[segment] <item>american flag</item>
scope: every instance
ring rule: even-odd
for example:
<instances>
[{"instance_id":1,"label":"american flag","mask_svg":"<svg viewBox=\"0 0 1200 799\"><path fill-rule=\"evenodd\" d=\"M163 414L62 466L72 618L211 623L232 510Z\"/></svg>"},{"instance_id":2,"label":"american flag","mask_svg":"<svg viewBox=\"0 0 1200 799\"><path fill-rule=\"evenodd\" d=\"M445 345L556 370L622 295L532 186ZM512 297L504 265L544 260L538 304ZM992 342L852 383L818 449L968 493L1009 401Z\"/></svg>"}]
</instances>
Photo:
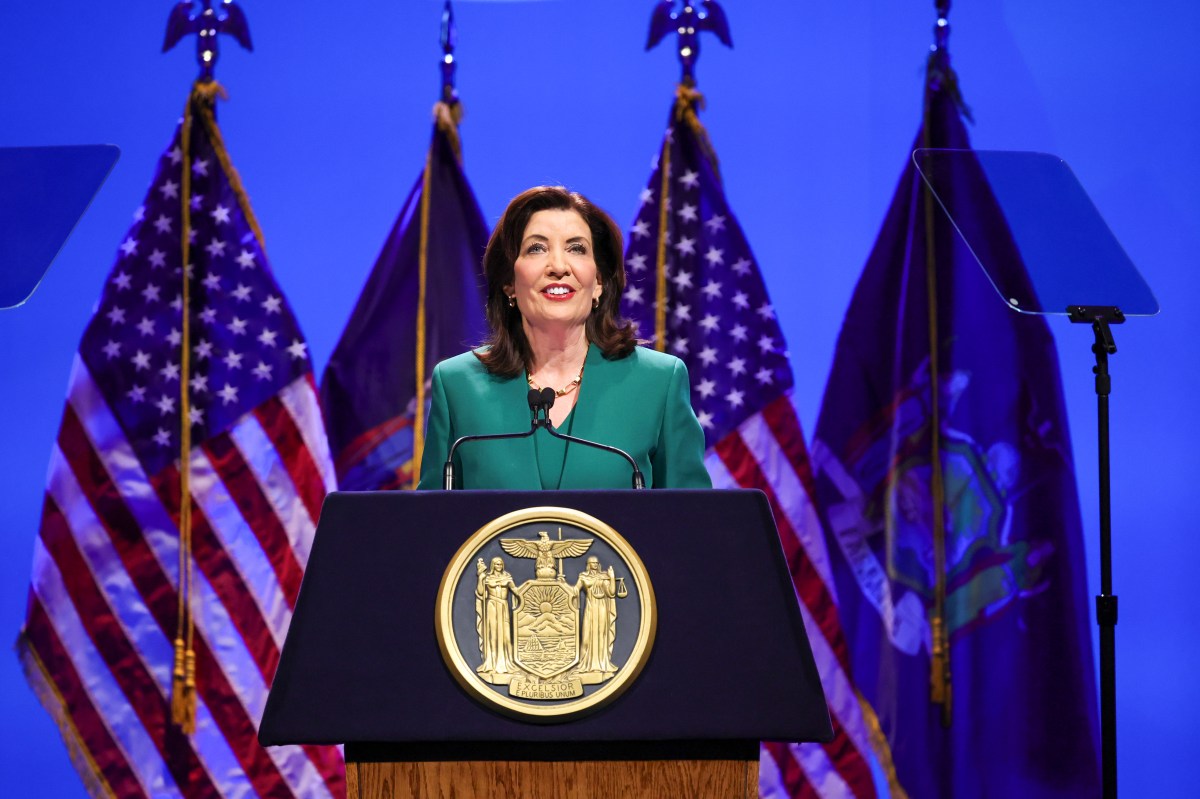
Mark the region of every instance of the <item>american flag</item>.
<instances>
[{"instance_id":1,"label":"american flag","mask_svg":"<svg viewBox=\"0 0 1200 799\"><path fill-rule=\"evenodd\" d=\"M18 647L31 684L58 725L85 784L93 796L341 796L345 793L342 757L335 747L262 748L256 740L257 727L292 613L323 497L336 486L306 343L267 263L260 233L213 119L211 92L199 85L121 245L73 365L60 431L52 450L27 612ZM179 602L181 406L184 382L189 393L192 556L190 606L195 626L196 725L189 736L171 721L173 649ZM184 274L189 278L190 331L183 338ZM189 212L190 263L183 265L184 203Z\"/></svg>"},{"instance_id":2,"label":"american flag","mask_svg":"<svg viewBox=\"0 0 1200 799\"><path fill-rule=\"evenodd\" d=\"M876 793L870 764L877 756L871 732L871 718L851 680L847 648L838 617L836 597L820 523L815 509L809 459L791 392L793 380L783 335L757 264L723 191L714 151L696 113L701 95L681 85L630 236L625 261L629 280L624 299L624 313L639 325L640 336L686 361L691 378L693 407L706 433L706 463L716 488L758 488L768 494L830 708L835 737L829 744L764 744L760 761L760 792L766 797L874 797Z\"/></svg>"}]
</instances>

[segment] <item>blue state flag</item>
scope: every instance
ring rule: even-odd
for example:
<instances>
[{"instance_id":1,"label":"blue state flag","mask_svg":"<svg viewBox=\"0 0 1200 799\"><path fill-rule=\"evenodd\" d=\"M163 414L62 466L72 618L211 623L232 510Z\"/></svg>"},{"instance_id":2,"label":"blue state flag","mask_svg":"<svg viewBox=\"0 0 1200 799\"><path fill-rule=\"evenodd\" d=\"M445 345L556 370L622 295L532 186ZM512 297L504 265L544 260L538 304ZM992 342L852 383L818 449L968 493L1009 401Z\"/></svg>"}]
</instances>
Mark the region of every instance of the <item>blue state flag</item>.
<instances>
[{"instance_id":1,"label":"blue state flag","mask_svg":"<svg viewBox=\"0 0 1200 799\"><path fill-rule=\"evenodd\" d=\"M322 377L321 391L340 489L367 490L411 487L419 465L426 393L432 368L437 362L481 342L485 333L480 265L489 232L462 167L457 128L461 105L439 102L435 108L437 117L424 169L413 187L367 281Z\"/></svg>"},{"instance_id":2,"label":"blue state flag","mask_svg":"<svg viewBox=\"0 0 1200 799\"><path fill-rule=\"evenodd\" d=\"M812 447L815 482L857 688L875 709L894 758L899 784L911 797L1090 797L1099 796L1098 724L1080 514L1054 340L1043 318L1017 314L1006 307L909 160L845 316ZM913 147L970 149L957 88L944 47L929 58L924 120ZM1019 264L1019 255L982 173L968 163L952 182L957 207L970 207L973 227L988 232L976 253L983 262Z\"/></svg>"}]
</instances>

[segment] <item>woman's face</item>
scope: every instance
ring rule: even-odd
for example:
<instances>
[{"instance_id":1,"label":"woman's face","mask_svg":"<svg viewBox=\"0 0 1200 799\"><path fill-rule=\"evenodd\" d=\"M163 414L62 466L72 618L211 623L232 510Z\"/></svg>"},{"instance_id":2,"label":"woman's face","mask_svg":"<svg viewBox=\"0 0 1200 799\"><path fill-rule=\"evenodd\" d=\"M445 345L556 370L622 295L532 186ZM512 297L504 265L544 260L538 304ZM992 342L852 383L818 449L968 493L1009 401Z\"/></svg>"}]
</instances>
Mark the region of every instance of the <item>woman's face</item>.
<instances>
[{"instance_id":1,"label":"woman's face","mask_svg":"<svg viewBox=\"0 0 1200 799\"><path fill-rule=\"evenodd\" d=\"M591 232L581 215L574 210L542 210L532 215L523 234L520 251L514 266L514 283L504 289L515 299L527 329L582 328L591 312L594 301L599 299L603 291L595 260Z\"/></svg>"}]
</instances>

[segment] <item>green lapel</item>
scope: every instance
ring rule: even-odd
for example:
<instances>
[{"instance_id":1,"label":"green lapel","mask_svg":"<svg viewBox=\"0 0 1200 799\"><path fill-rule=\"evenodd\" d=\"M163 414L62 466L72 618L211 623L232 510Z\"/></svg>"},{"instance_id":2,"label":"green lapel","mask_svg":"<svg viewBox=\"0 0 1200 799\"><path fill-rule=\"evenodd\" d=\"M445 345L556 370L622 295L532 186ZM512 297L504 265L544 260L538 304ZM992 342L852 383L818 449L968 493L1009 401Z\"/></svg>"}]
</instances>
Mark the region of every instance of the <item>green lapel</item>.
<instances>
[{"instance_id":1,"label":"green lapel","mask_svg":"<svg viewBox=\"0 0 1200 799\"><path fill-rule=\"evenodd\" d=\"M610 443L596 436L603 436L605 428L611 427L611 420L604 418L603 409L618 407L608 397L614 389L614 373L620 369L619 363L604 359L601 348L590 344L585 361L584 377L580 387L580 393L574 411L572 436L602 443ZM564 489L590 486L592 482L588 477L589 466L598 451L588 447L568 443L560 487ZM601 457L615 457L619 456L601 454Z\"/></svg>"}]
</instances>

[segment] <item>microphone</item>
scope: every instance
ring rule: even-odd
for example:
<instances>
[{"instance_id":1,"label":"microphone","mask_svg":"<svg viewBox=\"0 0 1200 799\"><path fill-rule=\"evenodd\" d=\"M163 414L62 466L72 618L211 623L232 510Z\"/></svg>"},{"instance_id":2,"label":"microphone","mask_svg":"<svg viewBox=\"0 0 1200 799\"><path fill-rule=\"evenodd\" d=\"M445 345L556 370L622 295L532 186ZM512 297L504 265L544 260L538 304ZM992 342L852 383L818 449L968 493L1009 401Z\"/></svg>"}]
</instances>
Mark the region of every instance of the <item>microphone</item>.
<instances>
[{"instance_id":1,"label":"microphone","mask_svg":"<svg viewBox=\"0 0 1200 799\"><path fill-rule=\"evenodd\" d=\"M465 443L475 441L525 438L534 434L540 425L550 428L549 417L549 409L554 400L554 393L552 389L544 389L549 392L549 398L547 402L545 394L534 389L530 389L528 396L528 403L532 412L531 427L527 431L515 433L483 434L470 435L461 437L452 444L443 467L443 488L448 491L453 489L454 471L453 458L459 446ZM544 411L544 419L539 416L539 411Z\"/></svg>"},{"instance_id":2,"label":"microphone","mask_svg":"<svg viewBox=\"0 0 1200 799\"><path fill-rule=\"evenodd\" d=\"M529 430L516 433L482 434L462 436L452 444L443 467L443 489L453 490L454 471L453 458L459 446L465 443L475 441L525 438L534 434L539 427L543 427L553 436L560 439L596 448L622 456L632 467L632 485L634 489L645 489L644 477L635 461L627 452L615 447L560 433L554 428L548 416L556 398L553 388L534 389L530 388L527 399L531 412L531 426Z\"/></svg>"},{"instance_id":3,"label":"microphone","mask_svg":"<svg viewBox=\"0 0 1200 799\"><path fill-rule=\"evenodd\" d=\"M644 477L639 468L636 461L627 452L616 447L565 434L559 433L549 421L549 410L553 405L556 397L553 388L543 388L538 398L539 406L545 408L545 419L541 423L547 430L551 436L570 442L576 443L620 455L629 463L632 469L632 488L641 489L645 488ZM528 392L531 409L534 404L534 395L540 393L532 389ZM538 425L537 413L535 409L535 430Z\"/></svg>"}]
</instances>

